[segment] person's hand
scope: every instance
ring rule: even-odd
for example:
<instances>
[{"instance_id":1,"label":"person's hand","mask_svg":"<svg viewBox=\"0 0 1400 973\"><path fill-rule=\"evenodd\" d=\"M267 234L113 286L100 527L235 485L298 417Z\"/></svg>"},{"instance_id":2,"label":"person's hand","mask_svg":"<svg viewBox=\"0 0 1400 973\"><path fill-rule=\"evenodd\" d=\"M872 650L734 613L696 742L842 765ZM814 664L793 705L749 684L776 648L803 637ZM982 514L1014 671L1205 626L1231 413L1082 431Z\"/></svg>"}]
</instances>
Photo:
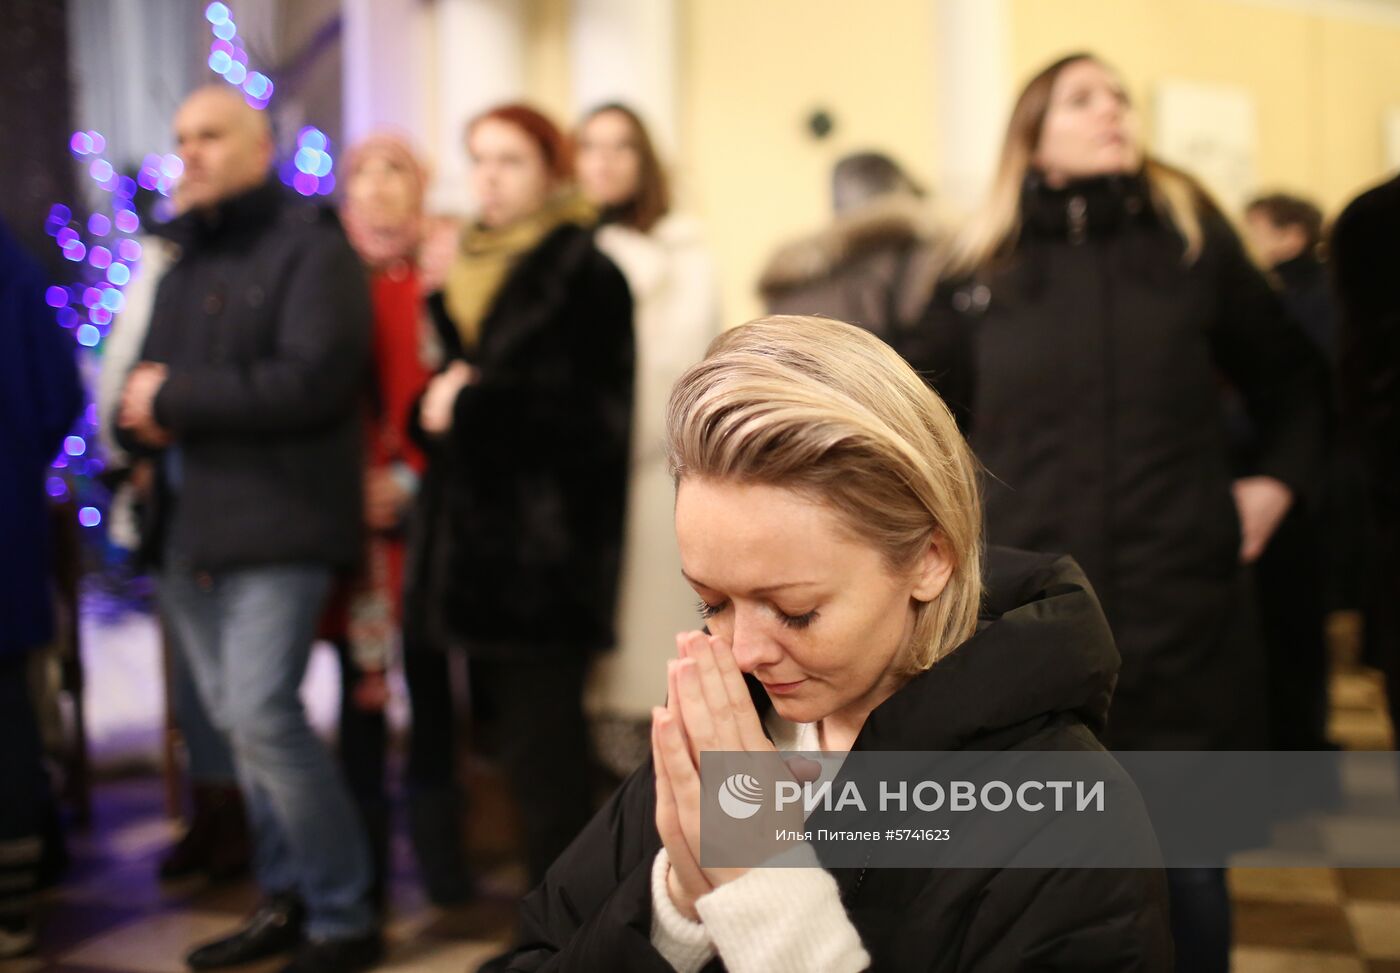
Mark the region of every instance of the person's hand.
<instances>
[{"instance_id":1,"label":"person's hand","mask_svg":"<svg viewBox=\"0 0 1400 973\"><path fill-rule=\"evenodd\" d=\"M699 921L695 900L713 890L713 886L699 864L699 782L678 719L666 708L653 708L651 741L656 782L656 825L670 862L666 886L671 900L679 912L692 921ZM682 779L679 784L672 778L673 765Z\"/></svg>"},{"instance_id":2,"label":"person's hand","mask_svg":"<svg viewBox=\"0 0 1400 973\"><path fill-rule=\"evenodd\" d=\"M377 467L367 471L365 479L365 522L370 529L378 531L392 530L400 524L412 498L409 492L389 467Z\"/></svg>"},{"instance_id":3,"label":"person's hand","mask_svg":"<svg viewBox=\"0 0 1400 973\"><path fill-rule=\"evenodd\" d=\"M765 734L740 670L727 641L698 631L677 635L678 658L668 665L668 710L672 699L676 701L675 713L680 717L693 762L699 768L701 751L744 751L776 754L776 749Z\"/></svg>"},{"instance_id":4,"label":"person's hand","mask_svg":"<svg viewBox=\"0 0 1400 973\"><path fill-rule=\"evenodd\" d=\"M149 460L139 460L132 464L129 474L129 481L136 496L142 501L148 501L153 497L156 483L156 476L154 463Z\"/></svg>"},{"instance_id":5,"label":"person's hand","mask_svg":"<svg viewBox=\"0 0 1400 973\"><path fill-rule=\"evenodd\" d=\"M672 863L667 886L677 910L691 917L695 899L713 889L745 875L748 867L707 867L700 865L700 754L705 751L730 751L772 755L775 774L791 776L790 769L779 766L777 750L766 736L728 642L696 631L677 636L679 658L668 664L668 706L653 711L653 755L657 770L657 827ZM795 805L790 809L792 830L801 831L802 815Z\"/></svg>"},{"instance_id":6,"label":"person's hand","mask_svg":"<svg viewBox=\"0 0 1400 973\"><path fill-rule=\"evenodd\" d=\"M1275 531L1288 512L1293 502L1293 494L1289 487L1277 479L1267 476L1254 476L1236 480L1233 485L1233 494L1241 527L1240 562L1249 565L1261 556Z\"/></svg>"},{"instance_id":7,"label":"person's hand","mask_svg":"<svg viewBox=\"0 0 1400 973\"><path fill-rule=\"evenodd\" d=\"M136 365L129 374L122 393L117 422L119 427L130 431L140 442L153 447L164 447L172 441L170 433L159 425L154 415L154 400L168 377L166 365L152 362L141 362Z\"/></svg>"},{"instance_id":8,"label":"person's hand","mask_svg":"<svg viewBox=\"0 0 1400 973\"><path fill-rule=\"evenodd\" d=\"M463 388L475 381L477 371L465 361L455 361L430 381L420 402L420 426L431 435L442 435L451 429L456 400Z\"/></svg>"}]
</instances>

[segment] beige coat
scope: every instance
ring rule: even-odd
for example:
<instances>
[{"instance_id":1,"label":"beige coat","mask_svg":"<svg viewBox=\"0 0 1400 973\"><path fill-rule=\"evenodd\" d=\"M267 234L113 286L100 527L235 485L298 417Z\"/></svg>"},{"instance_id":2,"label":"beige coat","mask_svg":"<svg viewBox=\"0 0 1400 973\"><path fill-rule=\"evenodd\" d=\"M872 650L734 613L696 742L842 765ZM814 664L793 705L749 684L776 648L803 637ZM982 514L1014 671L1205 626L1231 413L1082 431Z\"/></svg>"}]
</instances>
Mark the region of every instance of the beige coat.
<instances>
[{"instance_id":1,"label":"beige coat","mask_svg":"<svg viewBox=\"0 0 1400 973\"><path fill-rule=\"evenodd\" d=\"M712 264L694 221L673 215L665 217L647 234L615 225L598 230L597 245L620 267L632 291L635 310L636 372L632 458L618 623L618 643L614 651L603 654L594 670L586 698L592 714L647 720L651 707L665 702L667 660L675 655L675 633L699 627L695 594L681 576L673 519L674 489L665 456L665 410L672 386L685 369L702 358L710 341L720 330L718 291Z\"/></svg>"}]
</instances>

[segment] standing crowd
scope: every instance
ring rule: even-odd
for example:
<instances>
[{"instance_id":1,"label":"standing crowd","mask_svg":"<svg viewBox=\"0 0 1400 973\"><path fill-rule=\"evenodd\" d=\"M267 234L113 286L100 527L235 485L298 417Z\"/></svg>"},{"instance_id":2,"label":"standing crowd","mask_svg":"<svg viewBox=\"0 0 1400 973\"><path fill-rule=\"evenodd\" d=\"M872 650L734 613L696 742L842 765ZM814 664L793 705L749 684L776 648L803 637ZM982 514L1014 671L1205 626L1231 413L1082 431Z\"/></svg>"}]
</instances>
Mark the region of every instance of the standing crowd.
<instances>
[{"instance_id":1,"label":"standing crowd","mask_svg":"<svg viewBox=\"0 0 1400 973\"><path fill-rule=\"evenodd\" d=\"M240 928L189 953L191 969L217 969L290 952L289 972L365 970L382 957L390 820L386 775L388 672L401 666L412 712L403 795L422 882L434 903L462 903L478 892L463 844L456 673L515 799L530 887L514 946L483 970L976 970L1043 969L1228 970L1231 920L1224 869L859 872L701 867L696 770L701 750L1326 749L1326 611L1364 608L1375 663L1400 680L1395 456L1400 292L1392 279L1400 189L1392 181L1356 200L1327 235L1317 208L1293 196L1261 196L1247 207L1248 245L1194 177L1146 153L1133 106L1113 68L1080 53L1050 64L1020 92L986 201L962 227L932 225L920 181L874 151L843 158L833 173L833 222L776 252L758 286L772 316L723 332L713 268L695 224L673 210L666 172L640 116L621 103L596 108L570 133L525 104L497 105L464 129L477 213L464 225L426 213L427 166L398 135L375 133L345 154L338 213L285 194L271 174L275 143L265 117L224 86L197 89L173 121L184 174L103 362L102 425L126 472L133 542L157 582L175 717L186 745L194 815L161 875L254 873L263 901ZM23 457L0 491L38 507L41 472L79 405L76 376L20 260L6 258L0 342L40 385L3 384L7 455ZM6 916L21 917L41 833L42 777L29 744L6 750L7 781L35 779L33 804L6 806L0 864L21 878ZM343 680L337 755L310 728L298 692L316 638L336 646ZM48 636L37 614L0 634L0 695L19 698L23 652ZM42 578L41 535L5 521L6 571ZM42 603L15 581L0 596L26 608ZM0 706L24 740L22 706Z\"/></svg>"}]
</instances>

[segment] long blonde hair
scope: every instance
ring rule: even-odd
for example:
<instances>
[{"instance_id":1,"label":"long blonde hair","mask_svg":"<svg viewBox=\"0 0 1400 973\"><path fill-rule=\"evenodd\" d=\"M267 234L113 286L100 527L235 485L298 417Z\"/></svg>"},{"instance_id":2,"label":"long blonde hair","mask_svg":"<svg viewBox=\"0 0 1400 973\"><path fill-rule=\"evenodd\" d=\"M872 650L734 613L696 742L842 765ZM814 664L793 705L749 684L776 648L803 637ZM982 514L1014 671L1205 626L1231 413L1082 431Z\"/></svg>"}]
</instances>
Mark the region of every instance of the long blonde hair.
<instances>
[{"instance_id":1,"label":"long blonde hair","mask_svg":"<svg viewBox=\"0 0 1400 973\"><path fill-rule=\"evenodd\" d=\"M1085 60L1103 64L1094 54L1079 52L1059 59L1036 74L1017 97L1008 125L995 177L983 203L961 231L951 237L942 259L942 275L949 279L985 271L995 262L1010 255L1018 241L1022 227L1021 200L1023 185L1042 133L1054 85L1065 68ZM1184 242L1183 260L1191 264L1199 257L1204 239L1201 215L1214 207L1200 184L1185 172L1149 156L1144 157L1143 172L1154 208L1179 233Z\"/></svg>"},{"instance_id":2,"label":"long blonde hair","mask_svg":"<svg viewBox=\"0 0 1400 973\"><path fill-rule=\"evenodd\" d=\"M892 349L862 328L825 318L777 315L761 318L724 333L713 342L705 358L682 375L671 395L667 416L669 462L677 482L691 475L774 485L796 490L834 509L854 536L880 550L888 568L897 575L911 570L937 533L955 565L946 589L932 602L916 603L914 632L897 665L906 674L923 670L972 635L982 591L982 520L977 464L946 405Z\"/></svg>"}]
</instances>

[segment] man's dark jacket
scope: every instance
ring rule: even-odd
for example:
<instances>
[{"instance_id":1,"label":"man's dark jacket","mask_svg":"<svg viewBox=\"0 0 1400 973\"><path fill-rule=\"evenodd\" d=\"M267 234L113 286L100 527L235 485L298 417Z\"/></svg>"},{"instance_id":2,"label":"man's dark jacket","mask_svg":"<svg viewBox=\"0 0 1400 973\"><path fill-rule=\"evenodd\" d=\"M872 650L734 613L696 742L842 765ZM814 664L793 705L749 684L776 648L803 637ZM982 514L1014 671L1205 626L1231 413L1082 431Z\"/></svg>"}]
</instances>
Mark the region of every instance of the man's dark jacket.
<instances>
[{"instance_id":1,"label":"man's dark jacket","mask_svg":"<svg viewBox=\"0 0 1400 973\"><path fill-rule=\"evenodd\" d=\"M170 230L184 251L159 286L142 358L167 364L170 375L155 400L156 421L174 434L177 453L158 464L163 474L146 540L147 553L159 557L168 538L181 559L198 570L221 570L275 563L355 564L361 553L361 405L370 347L371 309L365 273L333 213L292 197L272 181L203 213L190 213Z\"/></svg>"}]
</instances>

